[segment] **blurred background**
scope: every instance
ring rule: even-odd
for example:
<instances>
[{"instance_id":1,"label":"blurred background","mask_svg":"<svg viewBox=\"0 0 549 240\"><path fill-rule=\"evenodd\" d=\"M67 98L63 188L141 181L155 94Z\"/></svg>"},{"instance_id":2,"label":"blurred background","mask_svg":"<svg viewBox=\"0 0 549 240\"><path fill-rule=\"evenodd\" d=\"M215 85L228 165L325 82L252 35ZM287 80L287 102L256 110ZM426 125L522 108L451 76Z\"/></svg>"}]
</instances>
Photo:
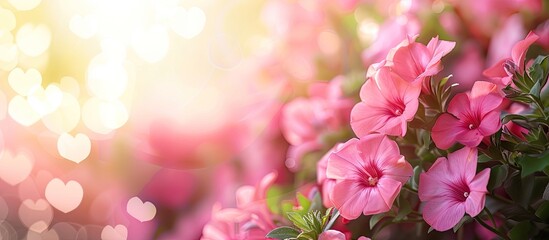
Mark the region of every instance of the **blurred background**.
<instances>
[{"instance_id":1,"label":"blurred background","mask_svg":"<svg viewBox=\"0 0 549 240\"><path fill-rule=\"evenodd\" d=\"M277 172L278 195L293 197L293 190L315 186L316 161L336 143L353 137L348 121L348 111L358 99L358 93L370 64L383 60L389 51L408 36L419 34L419 42L426 42L434 36L457 42L456 48L446 59L443 76L453 73L452 81L461 83L457 90L467 90L475 81L483 78L482 71L510 53L511 47L533 29L540 37L535 49L546 52L549 46L548 2L538 0L239 0L0 0L0 180L0 239L100 239L106 226L124 225L128 239L199 239L203 228L217 208L236 206L235 191L242 185L254 185L270 172ZM135 196L141 201L136 207L127 204Z\"/></svg>"}]
</instances>

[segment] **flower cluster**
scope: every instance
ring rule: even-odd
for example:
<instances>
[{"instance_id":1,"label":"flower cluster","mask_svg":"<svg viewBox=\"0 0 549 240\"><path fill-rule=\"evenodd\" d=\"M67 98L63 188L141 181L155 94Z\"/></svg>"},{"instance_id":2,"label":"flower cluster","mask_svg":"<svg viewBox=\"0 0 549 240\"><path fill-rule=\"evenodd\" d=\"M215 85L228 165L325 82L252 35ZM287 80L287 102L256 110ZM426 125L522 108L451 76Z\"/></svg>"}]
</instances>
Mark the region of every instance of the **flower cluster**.
<instances>
[{"instance_id":1,"label":"flower cluster","mask_svg":"<svg viewBox=\"0 0 549 240\"><path fill-rule=\"evenodd\" d=\"M480 1L483 8L467 9L469 1L410 1L411 6L402 6L402 1L391 1L397 6L392 13L383 1L341 1L326 3L294 4L284 1L267 5L269 23L276 21L276 15L286 15L278 29L275 49L291 52L291 58L281 58L276 51L269 67L281 72L287 86L295 90L281 108L280 131L289 146L286 152L285 166L291 183L283 182L266 190L266 200L258 202L272 221L260 221L265 215L248 211L250 218L234 218L224 220L233 227L219 232L232 233L227 239L250 239L254 229L260 228L266 239L364 239L373 238L390 239L404 233L422 239L465 237L517 239L547 236L549 229L549 200L543 190L549 186L549 110L549 91L546 85L549 73L549 57L543 55L547 50L547 23L540 24L537 30L528 32L526 27L534 26L515 12L535 12L540 3L536 1L513 2ZM363 32L358 34L360 53L339 61L334 57L359 50L345 37L345 31L356 26L345 25L350 10ZM219 223L218 215L228 209L222 209L213 214L203 238L212 233L212 226ZM379 25L360 14L369 11L386 18ZM338 29L339 38L331 39L321 26ZM325 49L322 41L336 41L337 48ZM367 35L369 27L378 27L373 37ZM318 46L305 44L308 39L318 39ZM495 30L486 25L486 21L498 23ZM498 14L485 10L496 7L502 8ZM295 20L293 25L287 19Z\"/></svg>"}]
</instances>

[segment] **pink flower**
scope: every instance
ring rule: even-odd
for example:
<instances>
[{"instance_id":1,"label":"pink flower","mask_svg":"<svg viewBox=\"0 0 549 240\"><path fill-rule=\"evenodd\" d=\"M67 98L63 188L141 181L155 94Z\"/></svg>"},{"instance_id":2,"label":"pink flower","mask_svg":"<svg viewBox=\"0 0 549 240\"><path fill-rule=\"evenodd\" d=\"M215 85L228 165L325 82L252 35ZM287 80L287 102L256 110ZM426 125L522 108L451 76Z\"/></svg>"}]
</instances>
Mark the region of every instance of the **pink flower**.
<instances>
[{"instance_id":1,"label":"pink flower","mask_svg":"<svg viewBox=\"0 0 549 240\"><path fill-rule=\"evenodd\" d=\"M493 82L501 86L505 86L509 85L512 81L513 74L517 72L520 74L524 74L525 70L525 59L526 53L529 47L539 38L534 32L530 32L525 39L518 42L513 46L511 54L511 58L506 58L501 60L489 68L482 73L487 77Z\"/></svg>"},{"instance_id":2,"label":"pink flower","mask_svg":"<svg viewBox=\"0 0 549 240\"><path fill-rule=\"evenodd\" d=\"M405 136L407 129L407 123L413 119L418 107L418 97L421 89L408 83L386 67L381 67L373 78L368 80L362 87L360 92L361 102L355 105L351 112L351 127L359 138L373 132L381 133L394 136Z\"/></svg>"},{"instance_id":3,"label":"pink flower","mask_svg":"<svg viewBox=\"0 0 549 240\"><path fill-rule=\"evenodd\" d=\"M486 189L490 174L490 169L488 168L475 175L477 164L477 149L465 147L448 155L448 159L443 157L438 158L428 171L420 175L418 194L421 201L424 202L423 211L423 217L427 223L437 231L445 231L455 226L464 215L466 213L473 217L479 214L484 209Z\"/></svg>"},{"instance_id":4,"label":"pink flower","mask_svg":"<svg viewBox=\"0 0 549 240\"><path fill-rule=\"evenodd\" d=\"M366 136L359 140L355 138L348 141L330 155L328 162L327 173L327 177L337 181L330 195L332 201L336 208L338 208L342 216L347 219L357 219L362 213L365 215L371 215L386 212L390 209L402 186L410 177L413 171L411 166L400 153L398 146L394 141L390 140L387 136L379 134L372 134Z\"/></svg>"},{"instance_id":5,"label":"pink flower","mask_svg":"<svg viewBox=\"0 0 549 240\"><path fill-rule=\"evenodd\" d=\"M266 205L265 199L267 190L272 184L276 178L276 173L271 173L264 177L257 186L243 186L237 190L237 208L228 208L222 209L218 206L214 206L212 213L212 219L206 225L203 230L203 235L201 239L206 240L215 240L219 239L236 240L253 239L255 240L264 239L269 232L276 227L273 221L274 217Z\"/></svg>"},{"instance_id":6,"label":"pink flower","mask_svg":"<svg viewBox=\"0 0 549 240\"><path fill-rule=\"evenodd\" d=\"M309 91L309 98L298 98L287 104L282 111L282 132L287 141L292 145L288 151L287 167L293 170L297 170L300 166L299 160L307 153L320 149L322 145L321 139L323 135L337 132L342 130L348 125L350 112L354 102L351 99L344 97L341 88L344 78L342 77L337 77L328 83L317 83L310 86Z\"/></svg>"},{"instance_id":7,"label":"pink flower","mask_svg":"<svg viewBox=\"0 0 549 240\"><path fill-rule=\"evenodd\" d=\"M498 108L502 102L503 98L496 85L492 83L481 81L476 81L470 93L460 93L454 96L450 102L446 113L441 114L437 119L432 129L432 138L436 146L441 149L449 149L454 143L458 142L469 147L474 147L478 146L484 137L492 135L501 128L500 113Z\"/></svg>"},{"instance_id":8,"label":"pink flower","mask_svg":"<svg viewBox=\"0 0 549 240\"><path fill-rule=\"evenodd\" d=\"M416 37L410 37L398 46L393 55L388 55L388 66L391 66L393 71L403 78L405 80L418 86L423 84L428 77L433 76L440 72L443 68L441 62L441 58L449 53L455 46L455 42L439 40L438 36L431 39L427 46L426 46L421 43L414 42ZM424 92L429 92L427 87L424 87Z\"/></svg>"},{"instance_id":9,"label":"pink flower","mask_svg":"<svg viewBox=\"0 0 549 240\"><path fill-rule=\"evenodd\" d=\"M328 230L326 231L321 233L319 236L318 240L346 240L345 234L342 233L342 232L335 230Z\"/></svg>"}]
</instances>

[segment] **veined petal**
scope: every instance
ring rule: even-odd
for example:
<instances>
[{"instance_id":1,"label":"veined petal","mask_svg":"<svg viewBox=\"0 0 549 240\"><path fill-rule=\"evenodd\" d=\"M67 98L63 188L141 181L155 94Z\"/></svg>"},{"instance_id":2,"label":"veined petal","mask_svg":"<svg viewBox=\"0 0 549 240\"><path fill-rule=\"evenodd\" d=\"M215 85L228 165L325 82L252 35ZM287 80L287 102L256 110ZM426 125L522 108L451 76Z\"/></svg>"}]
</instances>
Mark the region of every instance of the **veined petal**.
<instances>
[{"instance_id":1,"label":"veined petal","mask_svg":"<svg viewBox=\"0 0 549 240\"><path fill-rule=\"evenodd\" d=\"M468 118L466 117L468 116L463 113L469 112L470 108L471 105L470 100L466 93L457 93L451 100L448 106L447 111L449 113L450 113L459 119Z\"/></svg>"},{"instance_id":2,"label":"veined petal","mask_svg":"<svg viewBox=\"0 0 549 240\"><path fill-rule=\"evenodd\" d=\"M469 187L471 191L482 192L486 193L487 191L486 187L489 180L491 168L486 168L477 174L470 183Z\"/></svg>"},{"instance_id":3,"label":"veined petal","mask_svg":"<svg viewBox=\"0 0 549 240\"><path fill-rule=\"evenodd\" d=\"M442 113L437 119L434 126L433 125L431 136L436 146L441 149L447 149L451 147L456 141L457 136L462 132L457 130L461 128L459 120L455 117L447 113Z\"/></svg>"},{"instance_id":4,"label":"veined petal","mask_svg":"<svg viewBox=\"0 0 549 240\"><path fill-rule=\"evenodd\" d=\"M482 114L482 115L494 110L500 106L503 100L503 97L498 88L496 84L484 81L478 81L474 83L474 84L469 95L471 107L470 108L471 110Z\"/></svg>"},{"instance_id":5,"label":"veined petal","mask_svg":"<svg viewBox=\"0 0 549 240\"><path fill-rule=\"evenodd\" d=\"M361 167L361 163L358 161L362 161L359 154L360 154L356 149L355 143L360 140L354 138L344 143L338 145L337 149L328 156L328 162L327 166L326 173L327 178L338 179L344 179L357 173L357 169Z\"/></svg>"},{"instance_id":6,"label":"veined petal","mask_svg":"<svg viewBox=\"0 0 549 240\"><path fill-rule=\"evenodd\" d=\"M477 148L465 147L448 155L448 160L450 171L457 173L456 176L462 177L464 179L468 182L472 181L475 176L476 172L478 153ZM461 179L455 179L451 182L456 182Z\"/></svg>"},{"instance_id":7,"label":"veined petal","mask_svg":"<svg viewBox=\"0 0 549 240\"><path fill-rule=\"evenodd\" d=\"M356 104L351 111L351 119L350 123L352 128L354 132L358 137L362 137L381 128L387 122L390 117L391 116L387 114L385 109L370 106L364 102L359 102L361 103Z\"/></svg>"},{"instance_id":8,"label":"veined petal","mask_svg":"<svg viewBox=\"0 0 549 240\"><path fill-rule=\"evenodd\" d=\"M484 117L481 121L480 125L478 129L483 136L489 136L497 132L501 127L500 112L498 111L493 111L484 116Z\"/></svg>"},{"instance_id":9,"label":"veined petal","mask_svg":"<svg viewBox=\"0 0 549 240\"><path fill-rule=\"evenodd\" d=\"M476 216L481 212L485 205L485 197L486 193L484 192L477 192L471 191L465 202L465 207L466 213L470 215L471 217L475 217Z\"/></svg>"},{"instance_id":10,"label":"veined petal","mask_svg":"<svg viewBox=\"0 0 549 240\"><path fill-rule=\"evenodd\" d=\"M467 129L462 127L461 131L459 131L459 133L456 138L457 141L462 144L469 147L477 147L480 143L484 137L479 131L478 129Z\"/></svg>"},{"instance_id":11,"label":"veined petal","mask_svg":"<svg viewBox=\"0 0 549 240\"><path fill-rule=\"evenodd\" d=\"M513 60L519 67L520 74L524 72L524 62L527 51L531 44L532 45L540 37L533 32L531 30L528 35L527 35L525 39L518 42L513 46L511 55Z\"/></svg>"},{"instance_id":12,"label":"veined petal","mask_svg":"<svg viewBox=\"0 0 549 240\"><path fill-rule=\"evenodd\" d=\"M435 200L425 202L423 209L423 217L426 222L437 231L445 231L450 229L456 225L465 214L465 207L463 203L458 202L454 201L450 198L442 197Z\"/></svg>"},{"instance_id":13,"label":"veined petal","mask_svg":"<svg viewBox=\"0 0 549 240\"><path fill-rule=\"evenodd\" d=\"M384 166L382 166L380 170L382 171L384 175L402 183L403 184L407 181L409 180L413 173L413 169L411 165L405 160L404 156L400 156L396 161L393 160L391 164L387 164Z\"/></svg>"},{"instance_id":14,"label":"veined petal","mask_svg":"<svg viewBox=\"0 0 549 240\"><path fill-rule=\"evenodd\" d=\"M370 192L372 188L365 188L360 185L359 182L351 180L343 180L343 181L336 183L332 192L330 195L332 202L340 212L343 217L350 220L358 218L361 214L365 207L368 202L367 199L369 199Z\"/></svg>"}]
</instances>

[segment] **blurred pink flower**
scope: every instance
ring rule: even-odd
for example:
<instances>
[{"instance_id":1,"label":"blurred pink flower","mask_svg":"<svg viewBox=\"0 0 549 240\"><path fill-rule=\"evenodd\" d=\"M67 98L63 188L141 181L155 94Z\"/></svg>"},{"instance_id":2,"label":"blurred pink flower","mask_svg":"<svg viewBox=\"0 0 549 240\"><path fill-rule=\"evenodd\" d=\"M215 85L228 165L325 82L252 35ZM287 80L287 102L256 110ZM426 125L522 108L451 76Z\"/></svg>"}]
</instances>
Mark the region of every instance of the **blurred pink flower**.
<instances>
[{"instance_id":1,"label":"blurred pink flower","mask_svg":"<svg viewBox=\"0 0 549 240\"><path fill-rule=\"evenodd\" d=\"M416 37L410 37L399 45L394 51L394 55L390 53L387 59L387 66L390 66L394 72L400 76L405 80L417 86L424 85L424 81L429 77L435 75L441 71L443 67L441 63L441 58L448 54L455 46L455 42L446 41L438 39L438 36L431 39L427 46L426 46L421 43L414 42ZM423 87L423 91L427 93L431 91L426 87Z\"/></svg>"},{"instance_id":2,"label":"blurred pink flower","mask_svg":"<svg viewBox=\"0 0 549 240\"><path fill-rule=\"evenodd\" d=\"M328 230L326 231L321 233L319 236L318 240L346 240L345 234L342 233L342 232L335 230Z\"/></svg>"},{"instance_id":3,"label":"blurred pink flower","mask_svg":"<svg viewBox=\"0 0 549 240\"><path fill-rule=\"evenodd\" d=\"M443 157L438 158L428 171L420 175L418 194L421 201L424 202L423 211L423 217L427 223L437 231L445 231L455 226L464 215L466 213L473 217L479 214L484 209L486 189L490 174L490 169L487 168L475 175L477 166L477 149L465 147L448 155L448 159Z\"/></svg>"},{"instance_id":4,"label":"blurred pink flower","mask_svg":"<svg viewBox=\"0 0 549 240\"><path fill-rule=\"evenodd\" d=\"M547 20L542 23L538 25L536 29L534 30L535 32L539 37L538 41L536 42L545 48L545 50L549 50L549 20Z\"/></svg>"},{"instance_id":5,"label":"blurred pink flower","mask_svg":"<svg viewBox=\"0 0 549 240\"><path fill-rule=\"evenodd\" d=\"M506 86L512 83L512 78L515 72L520 74L524 74L525 70L525 57L529 47L539 38L534 32L530 32L525 39L518 42L513 46L511 53L511 58L506 58L499 61L494 65L483 72L483 74L487 77L493 82L501 86Z\"/></svg>"},{"instance_id":6,"label":"blurred pink flower","mask_svg":"<svg viewBox=\"0 0 549 240\"><path fill-rule=\"evenodd\" d=\"M364 136L370 133L375 132L395 136L405 136L407 129L407 123L413 119L418 107L418 97L420 93L420 88L409 83L393 72L387 67L383 67L378 70L376 74L363 85L360 92L361 102L355 105L351 112L351 127L358 137Z\"/></svg>"},{"instance_id":7,"label":"blurred pink flower","mask_svg":"<svg viewBox=\"0 0 549 240\"><path fill-rule=\"evenodd\" d=\"M286 166L294 171L300 167L300 159L307 153L320 149L322 146L321 137L325 134L337 132L342 130L348 125L350 112L354 102L351 99L344 97L341 88L344 77L337 77L329 83L319 83L311 85L309 92L310 98L298 98L287 104L282 111L282 132L287 141L292 145L289 150Z\"/></svg>"},{"instance_id":8,"label":"blurred pink flower","mask_svg":"<svg viewBox=\"0 0 549 240\"><path fill-rule=\"evenodd\" d=\"M203 235L201 239L206 240L211 240L226 239L231 240L258 239L264 239L269 232L276 227L273 222L274 218L266 205L265 199L267 190L276 179L276 173L270 173L264 177L258 185L254 187L250 186L244 186L238 189L237 194L237 207L233 208L219 209L219 206L214 206L212 213L212 219L206 225L203 230Z\"/></svg>"},{"instance_id":9,"label":"blurred pink flower","mask_svg":"<svg viewBox=\"0 0 549 240\"><path fill-rule=\"evenodd\" d=\"M492 83L481 81L474 82L471 92L457 94L451 100L446 113L441 114L437 119L432 129L432 138L436 146L441 149L449 149L454 143L458 142L469 147L474 147L478 146L484 137L492 135L501 128L500 113L498 109L503 100L503 98L496 85Z\"/></svg>"},{"instance_id":10,"label":"blurred pink flower","mask_svg":"<svg viewBox=\"0 0 549 240\"><path fill-rule=\"evenodd\" d=\"M413 36L419 34L421 27L419 21L415 18L411 16L405 17L403 16L399 18L393 18L385 22L379 27L379 31L376 38L372 44L362 52L361 56L364 66L367 67L374 63L384 60L391 49L395 47L409 36Z\"/></svg>"},{"instance_id":11,"label":"blurred pink flower","mask_svg":"<svg viewBox=\"0 0 549 240\"><path fill-rule=\"evenodd\" d=\"M480 47L476 42L470 41L461 44L461 48L460 55L451 66L451 72L453 76L449 79L448 84L458 83L458 85L451 88L456 92L463 92L467 91L471 89L475 81L482 78L482 73L484 69L484 56Z\"/></svg>"},{"instance_id":12,"label":"blurred pink flower","mask_svg":"<svg viewBox=\"0 0 549 240\"><path fill-rule=\"evenodd\" d=\"M402 186L409 178L412 174L412 167L401 155L397 144L384 135L378 134L373 134L365 136L361 139L352 139L343 144L340 148L331 154L328 161L327 173L327 177L337 181L330 195L332 201L336 208L338 208L342 216L347 219L357 219L362 213L365 215L371 215L388 211L399 193Z\"/></svg>"}]
</instances>

